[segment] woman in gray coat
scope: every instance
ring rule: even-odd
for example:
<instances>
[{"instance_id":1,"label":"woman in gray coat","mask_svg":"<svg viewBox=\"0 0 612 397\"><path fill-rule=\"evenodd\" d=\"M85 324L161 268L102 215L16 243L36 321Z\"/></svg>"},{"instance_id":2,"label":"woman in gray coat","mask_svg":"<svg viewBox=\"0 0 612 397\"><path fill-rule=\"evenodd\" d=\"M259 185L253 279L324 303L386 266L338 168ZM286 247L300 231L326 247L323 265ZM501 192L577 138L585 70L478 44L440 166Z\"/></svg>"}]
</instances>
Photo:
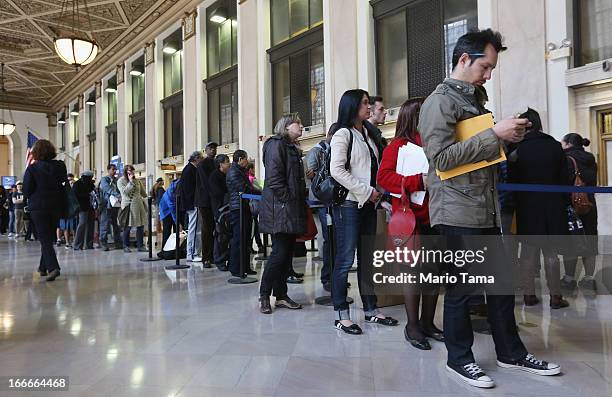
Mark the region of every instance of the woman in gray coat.
<instances>
[{"instance_id":1,"label":"woman in gray coat","mask_svg":"<svg viewBox=\"0 0 612 397\"><path fill-rule=\"evenodd\" d=\"M260 205L259 222L260 232L272 234L272 250L263 274L260 289L260 311L265 314L271 314L270 296L273 292L276 298L275 307L283 307L291 309L302 309L301 305L290 299L287 295L287 278L292 267L293 250L295 245L296 237L304 233L306 229L306 192L304 172L301 151L297 145L297 140L302 134L303 127L299 117L295 114L282 117L275 127L275 135L266 141L263 148L263 159L266 172L264 188Z\"/></svg>"},{"instance_id":2,"label":"woman in gray coat","mask_svg":"<svg viewBox=\"0 0 612 397\"><path fill-rule=\"evenodd\" d=\"M137 247L139 252L143 252L147 251L144 246L143 242L144 234L144 226L147 220L147 207L145 201L147 197L147 193L144 186L140 180L135 177L135 168L131 165L126 165L123 172L123 176L118 180L117 185L121 195L121 211L125 211L125 208L129 207L129 213L127 221L127 225L119 225L124 227L123 234L123 238L124 252L132 252L129 248L129 239L131 228L136 226L136 231Z\"/></svg>"}]
</instances>

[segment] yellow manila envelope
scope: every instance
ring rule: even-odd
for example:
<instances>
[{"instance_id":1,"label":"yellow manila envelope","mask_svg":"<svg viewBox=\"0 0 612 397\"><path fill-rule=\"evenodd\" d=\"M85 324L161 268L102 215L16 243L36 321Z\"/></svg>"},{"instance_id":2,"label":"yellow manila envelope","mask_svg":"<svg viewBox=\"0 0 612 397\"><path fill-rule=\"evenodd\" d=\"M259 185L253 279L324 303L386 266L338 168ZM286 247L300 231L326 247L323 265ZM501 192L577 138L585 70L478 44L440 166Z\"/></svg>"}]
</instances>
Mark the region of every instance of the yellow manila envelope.
<instances>
[{"instance_id":1,"label":"yellow manila envelope","mask_svg":"<svg viewBox=\"0 0 612 397\"><path fill-rule=\"evenodd\" d=\"M494 125L494 120L491 112L483 115L458 122L456 125L456 136L458 141L461 142L465 141L470 138L493 127ZM502 146L500 143L500 157L491 161L484 160L476 163L462 165L447 171L442 171L436 170L436 174L440 177L441 180L445 180L499 163L500 163L506 160L506 156Z\"/></svg>"}]
</instances>

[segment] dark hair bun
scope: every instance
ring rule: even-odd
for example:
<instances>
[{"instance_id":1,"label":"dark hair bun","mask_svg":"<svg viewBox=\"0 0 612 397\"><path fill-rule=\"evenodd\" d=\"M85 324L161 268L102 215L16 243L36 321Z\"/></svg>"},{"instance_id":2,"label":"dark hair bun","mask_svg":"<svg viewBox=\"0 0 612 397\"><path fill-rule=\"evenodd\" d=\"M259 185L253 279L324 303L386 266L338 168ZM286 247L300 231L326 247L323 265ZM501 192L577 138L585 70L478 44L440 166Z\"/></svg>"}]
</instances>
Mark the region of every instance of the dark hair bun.
<instances>
[{"instance_id":1,"label":"dark hair bun","mask_svg":"<svg viewBox=\"0 0 612 397\"><path fill-rule=\"evenodd\" d=\"M590 145L590 143L591 143L589 139L585 138L583 138L582 142L582 146L586 147Z\"/></svg>"}]
</instances>

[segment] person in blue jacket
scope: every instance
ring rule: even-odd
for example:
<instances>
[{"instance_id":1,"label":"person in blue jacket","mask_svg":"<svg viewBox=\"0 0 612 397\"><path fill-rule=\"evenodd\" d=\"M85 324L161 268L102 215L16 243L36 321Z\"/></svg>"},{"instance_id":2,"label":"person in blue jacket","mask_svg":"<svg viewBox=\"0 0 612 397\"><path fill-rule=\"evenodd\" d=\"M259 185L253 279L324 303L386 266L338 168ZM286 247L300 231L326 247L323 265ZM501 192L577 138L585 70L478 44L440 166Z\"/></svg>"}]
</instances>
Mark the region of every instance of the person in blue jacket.
<instances>
[{"instance_id":1,"label":"person in blue jacket","mask_svg":"<svg viewBox=\"0 0 612 397\"><path fill-rule=\"evenodd\" d=\"M163 236L162 247L161 245L162 250L173 230L176 232L177 229L176 224L176 190L178 187L180 179L175 179L171 184L167 191L163 195L159 203L159 208L160 218L162 222Z\"/></svg>"}]
</instances>

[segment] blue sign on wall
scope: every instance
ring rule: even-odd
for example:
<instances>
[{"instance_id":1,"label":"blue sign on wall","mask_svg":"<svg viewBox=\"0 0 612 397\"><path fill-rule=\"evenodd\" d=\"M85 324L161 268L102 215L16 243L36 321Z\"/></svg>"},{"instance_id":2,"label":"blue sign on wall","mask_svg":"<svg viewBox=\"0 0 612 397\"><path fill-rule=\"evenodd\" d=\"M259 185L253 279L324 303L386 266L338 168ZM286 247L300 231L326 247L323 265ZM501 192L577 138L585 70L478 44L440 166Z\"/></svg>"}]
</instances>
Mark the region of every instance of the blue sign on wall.
<instances>
[{"instance_id":1,"label":"blue sign on wall","mask_svg":"<svg viewBox=\"0 0 612 397\"><path fill-rule=\"evenodd\" d=\"M113 156L110 161L110 163L115 165L117 169L118 174L120 175L123 173L123 169L124 165L122 161L120 156Z\"/></svg>"},{"instance_id":2,"label":"blue sign on wall","mask_svg":"<svg viewBox=\"0 0 612 397\"><path fill-rule=\"evenodd\" d=\"M1 179L1 183L5 188L9 188L17 182L17 177L15 176L2 176Z\"/></svg>"}]
</instances>

